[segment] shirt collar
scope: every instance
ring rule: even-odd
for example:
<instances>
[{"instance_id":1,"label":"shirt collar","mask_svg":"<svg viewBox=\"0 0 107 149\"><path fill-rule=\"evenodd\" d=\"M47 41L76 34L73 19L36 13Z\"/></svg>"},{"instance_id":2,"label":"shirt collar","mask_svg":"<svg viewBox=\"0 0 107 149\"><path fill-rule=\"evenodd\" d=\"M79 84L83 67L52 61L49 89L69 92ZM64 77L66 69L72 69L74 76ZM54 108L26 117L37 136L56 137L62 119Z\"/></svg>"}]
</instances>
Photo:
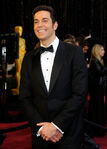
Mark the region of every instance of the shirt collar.
<instances>
[{"instance_id":1,"label":"shirt collar","mask_svg":"<svg viewBox=\"0 0 107 149\"><path fill-rule=\"evenodd\" d=\"M56 37L55 39L48 47L51 45L52 45L55 53L56 53L57 48L59 44L59 40L57 36ZM41 43L39 44L44 47Z\"/></svg>"}]
</instances>

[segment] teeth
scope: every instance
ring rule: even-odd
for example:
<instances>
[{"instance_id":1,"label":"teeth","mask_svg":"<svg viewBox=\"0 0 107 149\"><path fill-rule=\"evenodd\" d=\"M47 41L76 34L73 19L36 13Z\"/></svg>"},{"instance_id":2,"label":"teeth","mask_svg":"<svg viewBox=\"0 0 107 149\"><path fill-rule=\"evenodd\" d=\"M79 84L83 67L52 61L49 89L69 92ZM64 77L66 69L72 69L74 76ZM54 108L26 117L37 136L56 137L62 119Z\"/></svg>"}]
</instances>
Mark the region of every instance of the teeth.
<instances>
[{"instance_id":1,"label":"teeth","mask_svg":"<svg viewBox=\"0 0 107 149\"><path fill-rule=\"evenodd\" d=\"M40 33L46 31L44 30L39 30L38 32Z\"/></svg>"}]
</instances>

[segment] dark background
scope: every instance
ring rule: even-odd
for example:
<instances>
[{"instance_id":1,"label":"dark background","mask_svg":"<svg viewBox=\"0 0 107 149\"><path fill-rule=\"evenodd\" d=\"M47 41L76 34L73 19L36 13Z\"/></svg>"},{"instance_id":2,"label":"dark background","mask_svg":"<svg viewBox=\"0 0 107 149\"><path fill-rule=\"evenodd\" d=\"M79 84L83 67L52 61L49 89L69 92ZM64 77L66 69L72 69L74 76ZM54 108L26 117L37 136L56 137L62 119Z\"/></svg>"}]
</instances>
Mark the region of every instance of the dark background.
<instances>
[{"instance_id":1,"label":"dark background","mask_svg":"<svg viewBox=\"0 0 107 149\"><path fill-rule=\"evenodd\" d=\"M59 26L57 32L58 37L63 40L65 37L65 35L69 33L75 35L76 37L87 32L91 32L93 38L95 38L100 42L104 44L106 50L107 46L107 0L0 0L0 34L13 33L14 31L14 27L17 25L22 25L23 27L23 36L26 40L27 49L28 51L32 49L35 44L36 44L37 40L34 34L33 29L33 25L32 12L34 8L38 5L43 4L51 5L56 11L57 13Z\"/></svg>"}]
</instances>

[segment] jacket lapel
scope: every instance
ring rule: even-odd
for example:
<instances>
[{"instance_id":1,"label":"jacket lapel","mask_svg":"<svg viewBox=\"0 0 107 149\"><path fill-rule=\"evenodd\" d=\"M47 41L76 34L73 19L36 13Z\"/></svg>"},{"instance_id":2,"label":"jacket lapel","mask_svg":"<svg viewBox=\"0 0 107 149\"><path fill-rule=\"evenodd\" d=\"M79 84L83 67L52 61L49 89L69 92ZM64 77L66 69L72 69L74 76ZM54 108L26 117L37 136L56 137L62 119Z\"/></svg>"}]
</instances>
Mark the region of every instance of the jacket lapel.
<instances>
[{"instance_id":1,"label":"jacket lapel","mask_svg":"<svg viewBox=\"0 0 107 149\"><path fill-rule=\"evenodd\" d=\"M51 92L54 86L56 81L57 81L57 78L61 69L63 65L64 54L63 53L65 49L64 50L64 45L60 40L59 44L56 54L54 62L52 71L51 76L50 83L49 94Z\"/></svg>"}]
</instances>

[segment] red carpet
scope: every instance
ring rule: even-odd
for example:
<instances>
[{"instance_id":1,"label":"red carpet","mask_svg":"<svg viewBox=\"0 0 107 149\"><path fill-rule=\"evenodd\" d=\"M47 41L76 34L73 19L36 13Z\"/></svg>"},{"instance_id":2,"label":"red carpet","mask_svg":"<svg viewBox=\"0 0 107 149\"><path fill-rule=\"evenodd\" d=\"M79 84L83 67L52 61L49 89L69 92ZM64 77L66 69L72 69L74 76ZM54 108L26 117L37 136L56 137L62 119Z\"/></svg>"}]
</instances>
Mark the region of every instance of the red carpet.
<instances>
[{"instance_id":1,"label":"red carpet","mask_svg":"<svg viewBox=\"0 0 107 149\"><path fill-rule=\"evenodd\" d=\"M22 129L15 131L6 133L7 138L6 136L6 138L0 147L0 149L31 149L31 132L30 127ZM15 123L0 123L0 129L10 128L23 125L28 123L26 122L19 122ZM100 145L101 149L107 149L107 134L105 137L101 138L95 138L96 143L98 143Z\"/></svg>"},{"instance_id":2,"label":"red carpet","mask_svg":"<svg viewBox=\"0 0 107 149\"><path fill-rule=\"evenodd\" d=\"M107 134L106 132L106 136L105 136L101 138L96 138L94 139L97 144L100 144L98 145L102 148L100 149L107 149Z\"/></svg>"},{"instance_id":3,"label":"red carpet","mask_svg":"<svg viewBox=\"0 0 107 149\"><path fill-rule=\"evenodd\" d=\"M7 138L6 136L6 138L0 147L0 149L31 149L31 136L30 129L29 127L27 128L16 131L6 133ZM27 123L25 122L21 122L19 123L1 123L0 125L0 129L9 128L19 126Z\"/></svg>"}]
</instances>

